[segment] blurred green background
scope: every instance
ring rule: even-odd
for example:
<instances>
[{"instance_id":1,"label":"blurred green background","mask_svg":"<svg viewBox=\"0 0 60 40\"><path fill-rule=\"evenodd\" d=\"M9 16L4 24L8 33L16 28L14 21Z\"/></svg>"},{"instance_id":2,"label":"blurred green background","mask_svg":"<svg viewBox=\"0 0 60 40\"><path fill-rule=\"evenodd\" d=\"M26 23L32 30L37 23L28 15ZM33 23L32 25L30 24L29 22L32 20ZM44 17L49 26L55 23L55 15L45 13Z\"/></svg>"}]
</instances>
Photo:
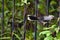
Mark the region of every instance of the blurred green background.
<instances>
[{"instance_id":1,"label":"blurred green background","mask_svg":"<svg viewBox=\"0 0 60 40\"><path fill-rule=\"evenodd\" d=\"M60 6L58 5L59 1L57 0L50 0L49 5L49 14L56 16L55 17L55 18L53 21L52 19L49 25L49 27L45 27L47 26L40 24L41 23L37 22L37 40L60 40L60 32L58 24L59 21L57 20L58 18L59 12L58 14ZM24 27L23 26L25 25L21 26L17 26L18 24L24 20L24 16L23 18L24 14L24 3L25 3L27 8L26 12L26 16L28 14L34 15L35 13L35 5L34 0L15 0L15 7L14 20L14 26L15 24L14 28L15 28L14 32L15 40L22 40L23 39ZM0 40L4 39L5 40L11 40L11 26L12 28L11 24L8 24L8 22L12 22L12 18L13 4L13 0L4 0L4 34L1 34L2 28L2 23L1 19L2 13L2 0L0 0ZM26 40L34 40L34 24L35 26L34 22L28 21L26 23ZM38 3L38 16L41 14L46 15L46 9L47 7L46 0L39 0ZM2 38L1 35L4 35ZM19 20L18 21L18 19L19 19Z\"/></svg>"}]
</instances>

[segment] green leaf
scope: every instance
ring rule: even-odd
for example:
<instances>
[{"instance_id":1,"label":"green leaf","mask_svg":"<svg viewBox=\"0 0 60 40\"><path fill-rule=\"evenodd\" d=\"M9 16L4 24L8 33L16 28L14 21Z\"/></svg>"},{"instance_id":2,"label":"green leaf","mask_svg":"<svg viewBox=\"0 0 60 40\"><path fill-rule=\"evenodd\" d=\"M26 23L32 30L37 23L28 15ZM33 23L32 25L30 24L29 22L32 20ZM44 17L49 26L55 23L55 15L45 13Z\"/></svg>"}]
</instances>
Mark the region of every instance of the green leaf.
<instances>
[{"instance_id":1,"label":"green leaf","mask_svg":"<svg viewBox=\"0 0 60 40\"><path fill-rule=\"evenodd\" d=\"M45 40L53 40L53 37L51 36L49 36L44 39Z\"/></svg>"},{"instance_id":2,"label":"green leaf","mask_svg":"<svg viewBox=\"0 0 60 40\"><path fill-rule=\"evenodd\" d=\"M11 39L11 37L4 37L0 38L0 40L3 39Z\"/></svg>"},{"instance_id":3,"label":"green leaf","mask_svg":"<svg viewBox=\"0 0 60 40\"><path fill-rule=\"evenodd\" d=\"M40 32L39 36L42 34L46 34L46 36L50 36L51 32L49 31L42 31L44 32Z\"/></svg>"},{"instance_id":4,"label":"green leaf","mask_svg":"<svg viewBox=\"0 0 60 40\"><path fill-rule=\"evenodd\" d=\"M57 38L60 39L60 32L58 33L57 34Z\"/></svg>"},{"instance_id":5,"label":"green leaf","mask_svg":"<svg viewBox=\"0 0 60 40\"><path fill-rule=\"evenodd\" d=\"M54 28L57 26L55 25L50 26L53 28Z\"/></svg>"},{"instance_id":6,"label":"green leaf","mask_svg":"<svg viewBox=\"0 0 60 40\"><path fill-rule=\"evenodd\" d=\"M14 32L14 34L16 37L17 38L20 40L20 37L16 34Z\"/></svg>"},{"instance_id":7,"label":"green leaf","mask_svg":"<svg viewBox=\"0 0 60 40\"><path fill-rule=\"evenodd\" d=\"M56 5L57 4L56 1L52 1L51 0L50 5Z\"/></svg>"},{"instance_id":8,"label":"green leaf","mask_svg":"<svg viewBox=\"0 0 60 40\"><path fill-rule=\"evenodd\" d=\"M20 3L16 3L16 6L20 6Z\"/></svg>"}]
</instances>

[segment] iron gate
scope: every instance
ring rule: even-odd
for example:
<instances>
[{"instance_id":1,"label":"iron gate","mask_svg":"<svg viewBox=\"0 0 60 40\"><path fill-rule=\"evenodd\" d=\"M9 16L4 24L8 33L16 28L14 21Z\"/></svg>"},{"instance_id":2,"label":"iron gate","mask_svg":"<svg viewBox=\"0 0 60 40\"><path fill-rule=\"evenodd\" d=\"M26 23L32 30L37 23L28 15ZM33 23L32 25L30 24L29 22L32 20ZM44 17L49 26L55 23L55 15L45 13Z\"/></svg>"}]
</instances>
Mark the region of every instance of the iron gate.
<instances>
[{"instance_id":1,"label":"iron gate","mask_svg":"<svg viewBox=\"0 0 60 40\"><path fill-rule=\"evenodd\" d=\"M11 33L12 37L12 40L16 40L14 38L13 31L14 33L14 18L15 8L15 4L16 0L11 0L13 1L13 5L12 16L12 26L11 31L12 35ZM2 23L1 22L2 26L1 34L4 34L4 0L2 0L2 18L1 16L2 21L1 19ZM26 25L26 20L25 16L26 12L26 3L24 6L24 23L22 24L25 24L24 27L24 33L23 40L25 40L26 29L25 25ZM37 20L35 23L34 31L35 35L34 33L35 37L34 35L34 40L38 39L37 38L37 34L36 36L37 32ZM35 4L35 14L37 17L38 9L38 0L34 0ZM46 15L49 15L49 9L48 11L49 7L49 0L47 0L47 1L46 5L47 3L46 11ZM60 5L60 0L59 2L59 7ZM60 11L59 13L59 18L60 16ZM59 22L59 27L60 25L60 20ZM50 26L48 24L45 26ZM0 35L3 37L5 35Z\"/></svg>"}]
</instances>

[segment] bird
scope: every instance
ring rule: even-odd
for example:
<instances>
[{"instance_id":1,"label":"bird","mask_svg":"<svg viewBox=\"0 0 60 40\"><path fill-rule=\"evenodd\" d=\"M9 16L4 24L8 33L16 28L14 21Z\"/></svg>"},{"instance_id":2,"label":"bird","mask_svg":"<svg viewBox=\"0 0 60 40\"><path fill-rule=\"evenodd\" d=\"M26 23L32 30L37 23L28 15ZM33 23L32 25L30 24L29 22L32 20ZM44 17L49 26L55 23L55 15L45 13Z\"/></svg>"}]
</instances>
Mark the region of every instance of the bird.
<instances>
[{"instance_id":1,"label":"bird","mask_svg":"<svg viewBox=\"0 0 60 40\"><path fill-rule=\"evenodd\" d=\"M27 20L32 21L36 21L40 19L47 20L45 21L50 20L51 20L55 17L52 15L44 16L38 17L31 15L27 15Z\"/></svg>"},{"instance_id":2,"label":"bird","mask_svg":"<svg viewBox=\"0 0 60 40\"><path fill-rule=\"evenodd\" d=\"M53 15L43 16L37 17L34 15L27 15L27 20L32 21L37 21L42 23L45 24L48 22L46 21L50 21L55 18L54 17Z\"/></svg>"}]
</instances>

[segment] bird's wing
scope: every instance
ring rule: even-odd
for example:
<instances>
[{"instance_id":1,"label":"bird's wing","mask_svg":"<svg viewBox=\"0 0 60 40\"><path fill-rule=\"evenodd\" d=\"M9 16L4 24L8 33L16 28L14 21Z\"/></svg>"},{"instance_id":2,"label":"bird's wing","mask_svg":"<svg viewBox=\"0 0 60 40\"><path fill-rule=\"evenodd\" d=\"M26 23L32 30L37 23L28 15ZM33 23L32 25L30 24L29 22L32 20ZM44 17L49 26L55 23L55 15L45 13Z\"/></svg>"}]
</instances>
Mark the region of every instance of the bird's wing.
<instances>
[{"instance_id":1,"label":"bird's wing","mask_svg":"<svg viewBox=\"0 0 60 40\"><path fill-rule=\"evenodd\" d=\"M44 16L44 20L50 20L49 16Z\"/></svg>"}]
</instances>

